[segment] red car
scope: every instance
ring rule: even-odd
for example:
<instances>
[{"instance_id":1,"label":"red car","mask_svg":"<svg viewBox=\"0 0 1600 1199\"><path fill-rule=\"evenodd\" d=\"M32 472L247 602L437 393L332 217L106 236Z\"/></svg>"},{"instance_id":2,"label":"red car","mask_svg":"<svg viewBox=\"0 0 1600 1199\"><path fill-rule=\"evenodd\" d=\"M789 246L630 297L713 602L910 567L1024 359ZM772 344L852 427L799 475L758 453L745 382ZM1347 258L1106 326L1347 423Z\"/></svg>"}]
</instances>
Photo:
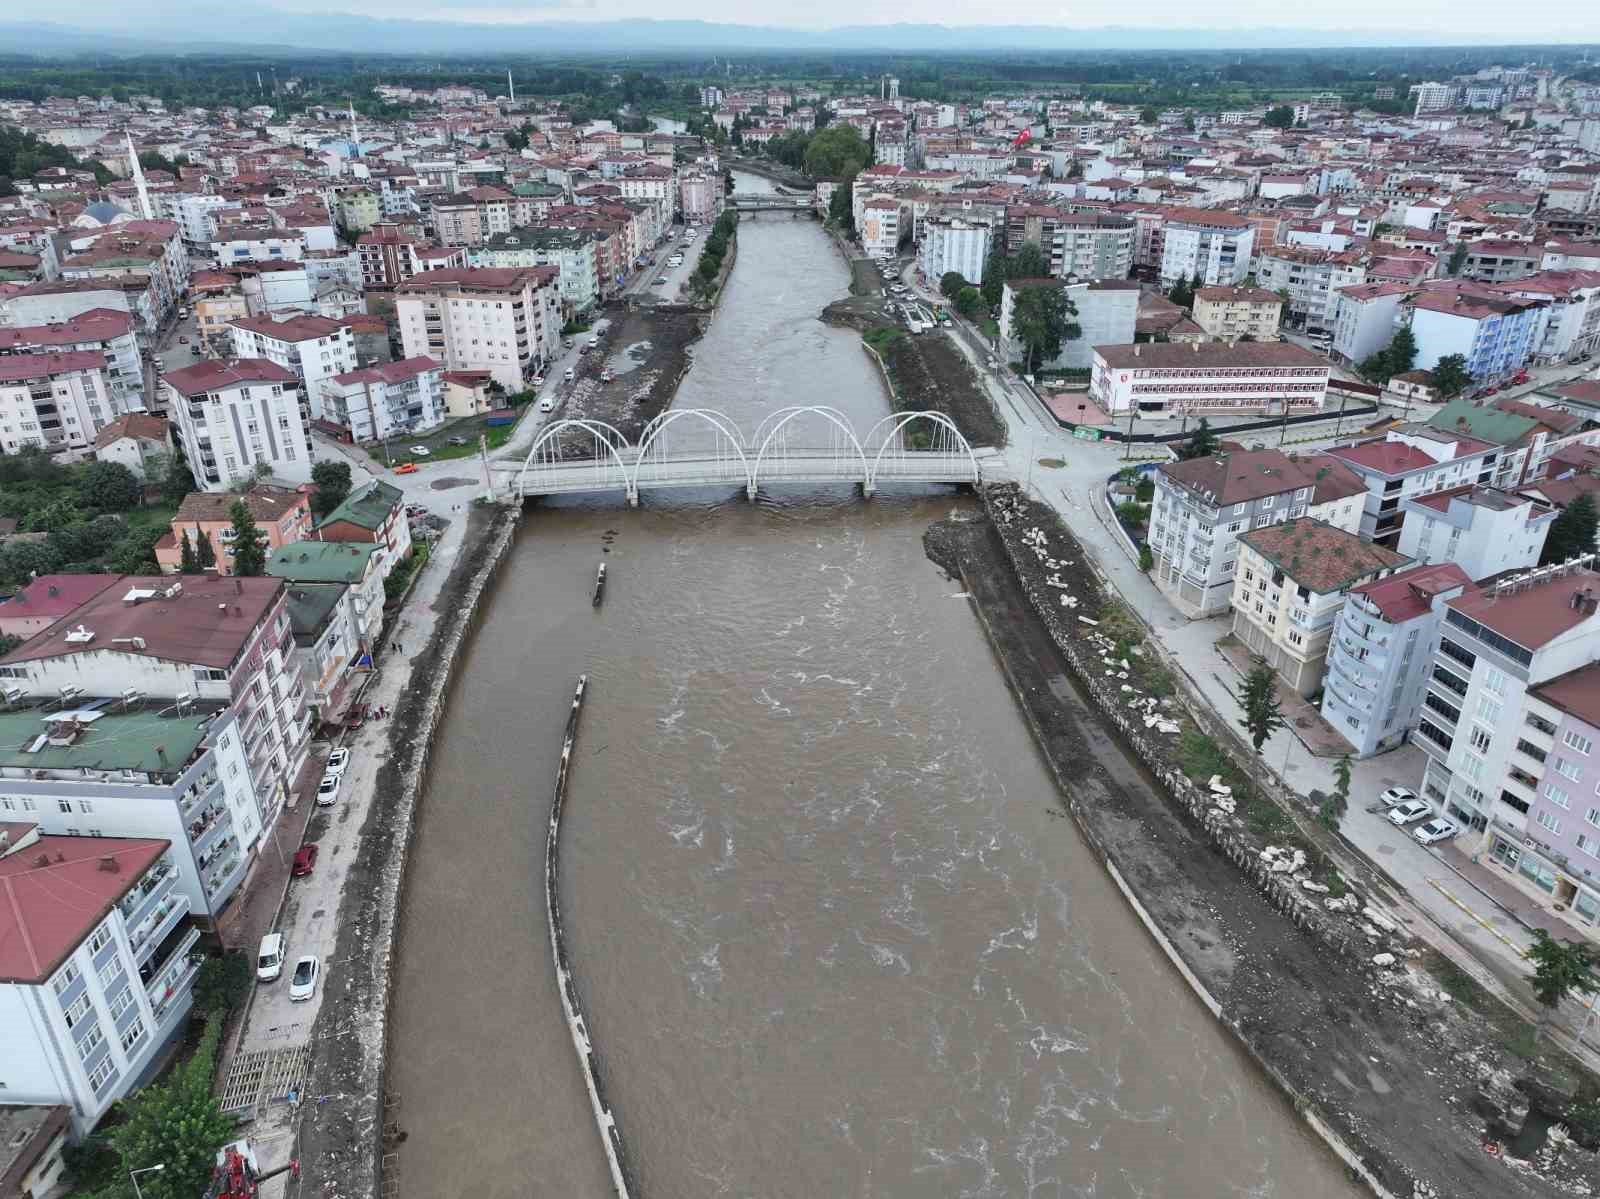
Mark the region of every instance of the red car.
<instances>
[{"instance_id":1,"label":"red car","mask_svg":"<svg viewBox=\"0 0 1600 1199\"><path fill-rule=\"evenodd\" d=\"M301 846L294 856L292 866L292 876L297 877L304 877L311 874L316 864L318 853L318 845L314 843L309 843Z\"/></svg>"}]
</instances>

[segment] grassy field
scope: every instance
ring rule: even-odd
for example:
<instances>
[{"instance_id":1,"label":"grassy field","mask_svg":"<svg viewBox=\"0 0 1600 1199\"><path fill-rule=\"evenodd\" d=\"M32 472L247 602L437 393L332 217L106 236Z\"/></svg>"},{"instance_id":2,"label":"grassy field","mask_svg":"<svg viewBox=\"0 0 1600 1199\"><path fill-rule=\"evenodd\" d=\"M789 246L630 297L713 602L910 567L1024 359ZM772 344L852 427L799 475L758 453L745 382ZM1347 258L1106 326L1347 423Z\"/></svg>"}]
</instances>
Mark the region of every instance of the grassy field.
<instances>
[{"instance_id":1,"label":"grassy field","mask_svg":"<svg viewBox=\"0 0 1600 1199\"><path fill-rule=\"evenodd\" d=\"M410 434L389 439L387 443L373 442L362 447L377 463L387 466L409 462L446 461L471 457L478 452L479 433L486 434L489 449L494 450L504 445L515 431L516 424L493 426L485 424L488 417L479 415L449 422L423 434ZM515 415L520 420L530 406L526 405L521 408L504 410L490 415ZM421 445L431 451L427 456L413 455L410 447ZM466 438L466 445L451 445L450 438Z\"/></svg>"}]
</instances>

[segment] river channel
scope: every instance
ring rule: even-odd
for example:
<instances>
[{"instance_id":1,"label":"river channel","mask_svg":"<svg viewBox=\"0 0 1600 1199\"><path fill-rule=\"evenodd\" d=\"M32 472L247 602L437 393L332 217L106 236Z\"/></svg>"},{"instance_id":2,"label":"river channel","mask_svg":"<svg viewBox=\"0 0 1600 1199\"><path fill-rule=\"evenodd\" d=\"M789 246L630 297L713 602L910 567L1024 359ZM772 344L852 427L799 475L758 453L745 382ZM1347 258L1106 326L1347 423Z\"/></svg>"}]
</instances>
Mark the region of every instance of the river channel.
<instances>
[{"instance_id":1,"label":"river channel","mask_svg":"<svg viewBox=\"0 0 1600 1199\"><path fill-rule=\"evenodd\" d=\"M568 801L561 872L568 944L641 1196L698 1199L707 1196L1351 1196L1338 1167L1199 1004L1149 939L1053 800L1053 787L965 597L925 559L919 536L929 522L974 505L951 492L861 498L842 488L806 494L647 493L638 511L608 502L544 504L530 511L470 649L436 755L408 882L389 1083L401 1098L403 1196L608 1196L611 1187L553 982L540 888L545 820L572 686L579 672L591 678ZM751 429L772 408L807 402L839 405L862 430L887 410L877 375L854 337L812 319L849 281L842 263L815 222L763 216L741 225L737 266L677 403L718 408ZM604 551L610 578L604 608L590 607L591 576Z\"/></svg>"}]
</instances>

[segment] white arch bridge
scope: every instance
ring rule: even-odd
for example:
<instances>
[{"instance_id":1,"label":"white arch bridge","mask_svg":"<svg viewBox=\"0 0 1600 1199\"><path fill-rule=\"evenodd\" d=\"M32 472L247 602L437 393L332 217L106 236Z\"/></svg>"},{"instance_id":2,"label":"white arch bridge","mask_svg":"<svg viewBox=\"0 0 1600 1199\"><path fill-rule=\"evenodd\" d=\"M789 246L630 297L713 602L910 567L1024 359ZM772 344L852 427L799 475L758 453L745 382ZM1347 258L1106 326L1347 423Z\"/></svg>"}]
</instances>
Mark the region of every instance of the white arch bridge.
<instances>
[{"instance_id":1,"label":"white arch bridge","mask_svg":"<svg viewBox=\"0 0 1600 1199\"><path fill-rule=\"evenodd\" d=\"M636 445L607 423L579 418L560 419L539 432L515 482L519 497L613 490L621 490L632 505L643 488L742 485L752 500L763 484L839 482L859 485L867 495L886 483L979 483L979 465L971 447L952 420L938 412L905 412L885 417L859 438L844 413L831 406L791 406L769 413L749 439L728 416L711 409L668 409L646 425Z\"/></svg>"}]
</instances>

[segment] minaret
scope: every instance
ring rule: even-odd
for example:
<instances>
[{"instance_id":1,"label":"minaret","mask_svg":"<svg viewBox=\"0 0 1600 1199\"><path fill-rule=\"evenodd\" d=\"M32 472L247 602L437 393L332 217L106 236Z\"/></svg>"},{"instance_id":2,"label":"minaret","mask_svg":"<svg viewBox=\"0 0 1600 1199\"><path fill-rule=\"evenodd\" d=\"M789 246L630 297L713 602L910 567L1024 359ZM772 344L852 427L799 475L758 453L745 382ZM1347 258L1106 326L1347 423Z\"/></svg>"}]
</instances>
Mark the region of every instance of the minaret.
<instances>
[{"instance_id":1,"label":"minaret","mask_svg":"<svg viewBox=\"0 0 1600 1199\"><path fill-rule=\"evenodd\" d=\"M138 157L130 133L126 135L132 175L136 188L142 219L151 220L154 216L146 183Z\"/></svg>"},{"instance_id":2,"label":"minaret","mask_svg":"<svg viewBox=\"0 0 1600 1199\"><path fill-rule=\"evenodd\" d=\"M515 105L515 97L514 82L512 76L512 71L508 68L507 74L508 78L509 101L511 105Z\"/></svg>"},{"instance_id":3,"label":"minaret","mask_svg":"<svg viewBox=\"0 0 1600 1199\"><path fill-rule=\"evenodd\" d=\"M349 106L349 112L351 127L351 132L352 154L353 158L359 158L361 153L357 124L352 101Z\"/></svg>"}]
</instances>

